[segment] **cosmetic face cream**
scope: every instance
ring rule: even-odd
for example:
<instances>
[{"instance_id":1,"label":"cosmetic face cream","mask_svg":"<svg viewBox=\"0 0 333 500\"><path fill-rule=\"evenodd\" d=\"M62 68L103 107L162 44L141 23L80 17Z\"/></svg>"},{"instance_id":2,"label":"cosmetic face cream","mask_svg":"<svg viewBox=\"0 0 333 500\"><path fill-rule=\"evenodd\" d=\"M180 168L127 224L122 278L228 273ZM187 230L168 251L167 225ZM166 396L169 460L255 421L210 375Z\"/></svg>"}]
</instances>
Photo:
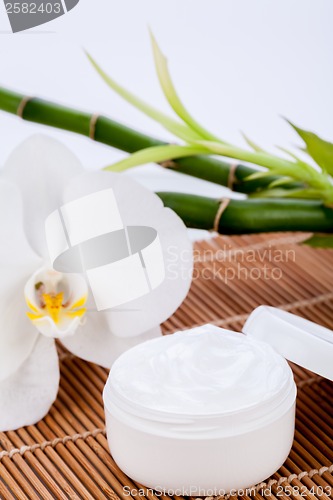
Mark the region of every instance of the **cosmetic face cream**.
<instances>
[{"instance_id":1,"label":"cosmetic face cream","mask_svg":"<svg viewBox=\"0 0 333 500\"><path fill-rule=\"evenodd\" d=\"M289 454L294 434L296 388L291 369L283 356L266 343L250 336L218 328L212 325L205 326L148 341L133 348L121 355L113 366L103 393L110 450L119 467L130 477L141 484L167 494L197 496L220 495L249 487L267 478L281 466Z\"/></svg>"}]
</instances>

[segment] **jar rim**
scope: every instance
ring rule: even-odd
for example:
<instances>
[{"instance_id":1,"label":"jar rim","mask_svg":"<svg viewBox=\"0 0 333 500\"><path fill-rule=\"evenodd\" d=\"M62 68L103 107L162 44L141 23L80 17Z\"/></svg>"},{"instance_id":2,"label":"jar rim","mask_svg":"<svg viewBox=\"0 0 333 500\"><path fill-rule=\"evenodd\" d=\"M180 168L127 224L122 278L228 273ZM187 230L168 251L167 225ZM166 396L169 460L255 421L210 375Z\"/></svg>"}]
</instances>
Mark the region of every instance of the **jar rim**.
<instances>
[{"instance_id":1,"label":"jar rim","mask_svg":"<svg viewBox=\"0 0 333 500\"><path fill-rule=\"evenodd\" d=\"M206 428L207 426L211 429L226 425L238 426L246 431L274 420L285 413L294 403L296 398L296 387L290 367L288 367L290 371L290 376L286 382L281 386L280 390L267 399L257 402L252 405L237 410L194 414L196 413L180 413L163 410L152 409L129 399L118 393L112 385L112 381L108 380L103 392L103 399L105 407L111 414L118 410L123 414L150 425L154 423L161 423L173 425L181 425L184 431L183 425L187 426L190 431L193 427L200 428Z\"/></svg>"},{"instance_id":2,"label":"jar rim","mask_svg":"<svg viewBox=\"0 0 333 500\"><path fill-rule=\"evenodd\" d=\"M183 338L173 336L175 342L168 351L165 347L166 338L151 340L133 348L122 355L111 370L103 394L105 407L112 413L119 410L123 416L152 424L157 423L185 425L200 427L219 426L224 425L231 428L235 426L249 428L276 418L295 403L296 389L292 371L286 360L271 347L259 340L249 338L239 333L243 337L236 340L236 332L219 328L212 325L202 325L204 326L179 333ZM178 367L173 363L179 352L172 349L175 345L188 355L185 359L190 360L189 367L195 367L192 383L194 388L198 381L199 387L208 388L207 378L202 386L194 358L192 364L192 355L201 357L201 342L197 343L199 338L208 340L210 348L209 359L214 360L215 347L222 353L217 355L218 362L224 359L224 345L219 339L227 339L227 361L230 351L232 364L236 358L236 370L244 365L239 365L243 359L239 354L245 354L245 371L241 373L240 385L237 387L237 378L226 400L220 398L198 399L195 405L191 404L191 400L179 395L191 390L188 375L193 373L185 371L185 387L176 393L175 404L163 404L164 391L158 387L159 382L152 379L151 384L156 385L155 390L160 397L155 402L150 395L147 401L139 395L144 388L137 382L141 380L138 370L142 363L154 360L148 370L141 375L145 385L150 384L147 374L151 374L159 366L155 360L166 359L167 375L173 366L179 378ZM262 359L262 355L267 356L262 374L265 378L263 383L256 373L254 380L248 382L244 375L256 360ZM273 372L273 385L268 386L268 390L263 390L266 379ZM127 380L130 386L134 383L135 391L127 391ZM249 394L246 383L252 391L258 383L260 387ZM168 384L168 378L162 370L163 386L165 378ZM196 348L183 351L185 346L192 346ZM212 372L215 377L221 373L217 370ZM158 355L155 359L150 357L151 352ZM228 370L230 365L226 364L228 376L233 375ZM164 353L171 352L170 358ZM206 330L212 335L208 338ZM135 363L131 369L133 358ZM279 368L275 374L275 366ZM208 365L206 358L204 366ZM159 347L155 349L158 341ZM136 378L131 381L131 376ZM126 383L123 387L122 380ZM169 392L165 392L166 398ZM171 379L173 384L175 379Z\"/></svg>"}]
</instances>

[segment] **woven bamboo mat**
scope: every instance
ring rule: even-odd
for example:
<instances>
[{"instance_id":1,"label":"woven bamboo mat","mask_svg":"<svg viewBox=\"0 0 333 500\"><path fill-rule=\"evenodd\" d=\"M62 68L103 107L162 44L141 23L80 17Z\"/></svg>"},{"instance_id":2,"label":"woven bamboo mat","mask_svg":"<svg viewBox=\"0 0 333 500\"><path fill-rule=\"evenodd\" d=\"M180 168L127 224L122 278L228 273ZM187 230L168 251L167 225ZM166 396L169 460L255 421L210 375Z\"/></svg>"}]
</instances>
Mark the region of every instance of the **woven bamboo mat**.
<instances>
[{"instance_id":1,"label":"woven bamboo mat","mask_svg":"<svg viewBox=\"0 0 333 500\"><path fill-rule=\"evenodd\" d=\"M59 346L61 369L61 384L57 400L44 420L35 425L12 432L0 434L0 499L63 499L67 498L86 499L133 499L125 495L123 487L139 488L119 470L109 453L104 428L104 419L101 393L107 377L107 371L70 355ZM333 252L296 245L305 237L303 234L277 234L218 238L195 244L195 271L193 284L189 296L181 307L163 326L164 333L169 333L208 322L239 331L247 316L255 306L264 303L281 307L333 329ZM284 466L271 478L247 495L257 499L269 498L287 500L288 497L326 500L333 495L333 384L298 367L293 367L298 388L296 433L293 448ZM146 495L147 500L158 500L150 491Z\"/></svg>"}]
</instances>

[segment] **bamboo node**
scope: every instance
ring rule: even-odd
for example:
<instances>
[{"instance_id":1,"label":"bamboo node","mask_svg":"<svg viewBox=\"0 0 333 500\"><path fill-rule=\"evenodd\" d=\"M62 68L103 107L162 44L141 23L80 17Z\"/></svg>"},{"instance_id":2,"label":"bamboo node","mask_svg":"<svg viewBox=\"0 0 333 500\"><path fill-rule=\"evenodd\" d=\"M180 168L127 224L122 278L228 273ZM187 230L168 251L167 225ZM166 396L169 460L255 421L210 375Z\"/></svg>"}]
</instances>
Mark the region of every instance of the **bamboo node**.
<instances>
[{"instance_id":1,"label":"bamboo node","mask_svg":"<svg viewBox=\"0 0 333 500\"><path fill-rule=\"evenodd\" d=\"M100 114L96 113L93 113L90 119L89 128L89 138L93 140L95 140L95 135L97 122L100 117Z\"/></svg>"},{"instance_id":2,"label":"bamboo node","mask_svg":"<svg viewBox=\"0 0 333 500\"><path fill-rule=\"evenodd\" d=\"M161 162L160 161L159 165L164 168L171 169L175 169L177 166L176 162L172 160L166 160Z\"/></svg>"},{"instance_id":3,"label":"bamboo node","mask_svg":"<svg viewBox=\"0 0 333 500\"><path fill-rule=\"evenodd\" d=\"M236 175L236 171L239 165L239 163L234 163L230 166L227 184L227 187L231 190L233 190L234 184L235 184L237 180Z\"/></svg>"},{"instance_id":4,"label":"bamboo node","mask_svg":"<svg viewBox=\"0 0 333 500\"><path fill-rule=\"evenodd\" d=\"M228 206L230 202L230 199L228 198L223 198L220 202L214 221L213 230L214 232L218 232L221 219L224 212Z\"/></svg>"},{"instance_id":5,"label":"bamboo node","mask_svg":"<svg viewBox=\"0 0 333 500\"><path fill-rule=\"evenodd\" d=\"M17 114L17 116L23 119L23 114L27 104L28 104L29 101L33 99L33 97L29 96L24 96L20 102L18 106L16 114Z\"/></svg>"}]
</instances>

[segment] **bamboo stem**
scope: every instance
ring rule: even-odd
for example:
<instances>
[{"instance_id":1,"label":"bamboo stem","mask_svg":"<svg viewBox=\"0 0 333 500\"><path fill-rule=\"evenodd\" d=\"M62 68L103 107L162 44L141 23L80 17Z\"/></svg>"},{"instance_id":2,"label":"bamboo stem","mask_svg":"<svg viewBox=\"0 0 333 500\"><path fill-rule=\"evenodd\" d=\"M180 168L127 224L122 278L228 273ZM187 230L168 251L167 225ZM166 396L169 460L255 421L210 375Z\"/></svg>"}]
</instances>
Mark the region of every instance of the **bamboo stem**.
<instances>
[{"instance_id":1,"label":"bamboo stem","mask_svg":"<svg viewBox=\"0 0 333 500\"><path fill-rule=\"evenodd\" d=\"M9 113L16 114L25 120L50 126L80 134L120 150L131 153L150 147L165 145L166 143L157 139L144 134L101 115L91 114L66 107L38 98L30 98L1 87L0 92L0 109ZM248 166L239 163L235 169L235 163L230 163L208 156L192 156L168 162L164 162L163 166L170 168L178 172L199 178L231 188L235 191L246 193L252 193L265 188L278 177L272 176L246 181L245 178L258 171ZM300 187L298 183L292 182L284 186L284 188L291 188Z\"/></svg>"},{"instance_id":2,"label":"bamboo stem","mask_svg":"<svg viewBox=\"0 0 333 500\"><path fill-rule=\"evenodd\" d=\"M314 200L278 199L249 199L245 200L230 200L219 221L218 228L221 234L234 234L268 232L285 231L328 232L333 232L333 210L325 206L320 201ZM214 228L216 214L219 208L221 200L189 194L168 192L159 192L158 195L166 205L177 213L188 227L210 230Z\"/></svg>"},{"instance_id":3,"label":"bamboo stem","mask_svg":"<svg viewBox=\"0 0 333 500\"><path fill-rule=\"evenodd\" d=\"M172 208L184 221L188 227L212 230L217 223L219 233L230 234L283 231L333 232L333 210L323 205L321 201L294 199L268 199L232 200L216 221L221 201L205 197L179 193L162 193L158 194L166 206ZM106 117L93 115L65 107L37 98L28 99L22 95L0 87L0 109L10 113L17 114L30 121L63 129L91 137L100 142L130 153L144 148L165 144L160 141L118 123ZM273 178L263 178L245 182L244 178L256 171L248 166L240 165L235 169L232 165L208 156L185 157L170 164L178 172L191 175L223 185L230 186L230 171L234 177L233 187L235 191L250 192L266 187ZM288 186L295 187L295 183Z\"/></svg>"}]
</instances>

